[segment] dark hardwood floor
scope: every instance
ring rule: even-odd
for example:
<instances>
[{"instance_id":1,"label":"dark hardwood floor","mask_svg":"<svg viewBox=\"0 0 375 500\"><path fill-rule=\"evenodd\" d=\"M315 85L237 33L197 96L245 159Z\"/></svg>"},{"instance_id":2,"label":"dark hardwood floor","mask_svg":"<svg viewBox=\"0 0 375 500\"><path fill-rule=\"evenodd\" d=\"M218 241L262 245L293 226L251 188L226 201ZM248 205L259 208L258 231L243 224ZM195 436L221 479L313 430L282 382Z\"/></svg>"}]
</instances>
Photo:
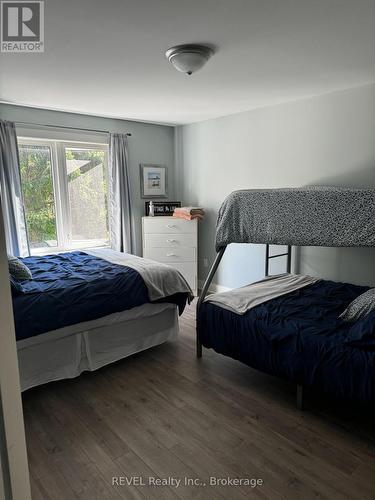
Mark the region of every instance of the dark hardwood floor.
<instances>
[{"instance_id":1,"label":"dark hardwood floor","mask_svg":"<svg viewBox=\"0 0 375 500\"><path fill-rule=\"evenodd\" d=\"M306 412L299 412L295 406L295 389L292 385L260 373L206 349L201 360L196 360L194 348L195 313L191 305L181 319L181 333L179 341L162 345L92 373L87 373L74 380L57 382L26 392L23 397L33 496L33 500L78 499L157 499L196 498L204 500L257 498L270 499L375 499L375 435L374 412L368 408L309 394ZM198 480L206 485L188 486L112 485L113 478L120 480L140 475L146 484L150 478ZM263 480L263 486L210 486L210 478L251 478Z\"/></svg>"}]
</instances>

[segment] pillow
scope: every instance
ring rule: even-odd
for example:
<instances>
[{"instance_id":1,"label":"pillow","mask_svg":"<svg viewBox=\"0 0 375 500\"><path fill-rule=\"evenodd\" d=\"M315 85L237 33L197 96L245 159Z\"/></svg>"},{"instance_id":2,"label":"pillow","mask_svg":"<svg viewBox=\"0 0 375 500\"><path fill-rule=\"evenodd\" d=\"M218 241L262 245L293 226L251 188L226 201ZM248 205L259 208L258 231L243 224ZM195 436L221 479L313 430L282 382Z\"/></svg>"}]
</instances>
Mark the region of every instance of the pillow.
<instances>
[{"instance_id":1,"label":"pillow","mask_svg":"<svg viewBox=\"0 0 375 500\"><path fill-rule=\"evenodd\" d=\"M375 347L375 311L372 311L363 318L357 321L354 325L350 327L348 334L346 338L346 343L352 344L358 347L367 347L369 346L373 348Z\"/></svg>"},{"instance_id":2,"label":"pillow","mask_svg":"<svg viewBox=\"0 0 375 500\"><path fill-rule=\"evenodd\" d=\"M32 274L30 270L21 260L16 257L8 255L8 266L10 275L14 280L18 281L31 280L32 278Z\"/></svg>"},{"instance_id":3,"label":"pillow","mask_svg":"<svg viewBox=\"0 0 375 500\"><path fill-rule=\"evenodd\" d=\"M371 288L353 300L345 310L340 316L343 321L350 322L354 322L358 320L367 316L371 312L375 310L375 288Z\"/></svg>"}]
</instances>

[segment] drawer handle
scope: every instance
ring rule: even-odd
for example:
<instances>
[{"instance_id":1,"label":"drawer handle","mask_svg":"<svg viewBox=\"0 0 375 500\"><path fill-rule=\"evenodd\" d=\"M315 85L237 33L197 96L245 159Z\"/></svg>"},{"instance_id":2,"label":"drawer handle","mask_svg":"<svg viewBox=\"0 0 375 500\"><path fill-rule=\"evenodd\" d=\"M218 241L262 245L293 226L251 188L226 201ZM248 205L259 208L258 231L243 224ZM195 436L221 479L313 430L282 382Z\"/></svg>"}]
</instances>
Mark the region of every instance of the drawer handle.
<instances>
[{"instance_id":1,"label":"drawer handle","mask_svg":"<svg viewBox=\"0 0 375 500\"><path fill-rule=\"evenodd\" d=\"M175 239L167 239L166 242L169 243L173 243L178 241Z\"/></svg>"},{"instance_id":2,"label":"drawer handle","mask_svg":"<svg viewBox=\"0 0 375 500\"><path fill-rule=\"evenodd\" d=\"M173 253L167 253L167 257L172 257L176 255Z\"/></svg>"},{"instance_id":3,"label":"drawer handle","mask_svg":"<svg viewBox=\"0 0 375 500\"><path fill-rule=\"evenodd\" d=\"M166 227L170 229L173 228L177 227L176 226L172 224L167 224Z\"/></svg>"}]
</instances>

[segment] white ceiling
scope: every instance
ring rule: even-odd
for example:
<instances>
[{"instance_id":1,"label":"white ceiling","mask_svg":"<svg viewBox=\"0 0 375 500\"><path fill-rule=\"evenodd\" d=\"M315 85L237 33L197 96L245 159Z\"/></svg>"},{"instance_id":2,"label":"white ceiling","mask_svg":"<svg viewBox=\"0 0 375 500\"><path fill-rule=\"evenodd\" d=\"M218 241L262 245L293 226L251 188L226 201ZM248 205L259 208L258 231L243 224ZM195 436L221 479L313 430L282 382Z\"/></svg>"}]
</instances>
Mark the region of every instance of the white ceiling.
<instances>
[{"instance_id":1,"label":"white ceiling","mask_svg":"<svg viewBox=\"0 0 375 500\"><path fill-rule=\"evenodd\" d=\"M173 124L188 123L368 83L375 81L375 0L94 0L46 0L46 37L44 54L0 54L0 99L16 103L107 116ZM175 71L164 57L165 50L172 45L191 42L206 42L217 46L217 52L203 69L190 77Z\"/></svg>"}]
</instances>

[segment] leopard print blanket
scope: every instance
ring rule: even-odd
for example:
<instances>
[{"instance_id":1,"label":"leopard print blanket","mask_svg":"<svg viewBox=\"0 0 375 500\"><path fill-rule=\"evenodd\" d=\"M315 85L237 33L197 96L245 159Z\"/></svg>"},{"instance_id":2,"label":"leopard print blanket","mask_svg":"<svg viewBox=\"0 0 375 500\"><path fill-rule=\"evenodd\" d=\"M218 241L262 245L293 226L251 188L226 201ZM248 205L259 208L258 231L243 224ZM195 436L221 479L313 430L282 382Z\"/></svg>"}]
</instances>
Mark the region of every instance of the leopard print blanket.
<instances>
[{"instance_id":1,"label":"leopard print blanket","mask_svg":"<svg viewBox=\"0 0 375 500\"><path fill-rule=\"evenodd\" d=\"M217 223L215 245L217 250L231 243L263 243L285 245L341 247L375 247L375 189L342 188L313 186L314 187L249 190L235 191L226 198L219 211Z\"/></svg>"}]
</instances>

